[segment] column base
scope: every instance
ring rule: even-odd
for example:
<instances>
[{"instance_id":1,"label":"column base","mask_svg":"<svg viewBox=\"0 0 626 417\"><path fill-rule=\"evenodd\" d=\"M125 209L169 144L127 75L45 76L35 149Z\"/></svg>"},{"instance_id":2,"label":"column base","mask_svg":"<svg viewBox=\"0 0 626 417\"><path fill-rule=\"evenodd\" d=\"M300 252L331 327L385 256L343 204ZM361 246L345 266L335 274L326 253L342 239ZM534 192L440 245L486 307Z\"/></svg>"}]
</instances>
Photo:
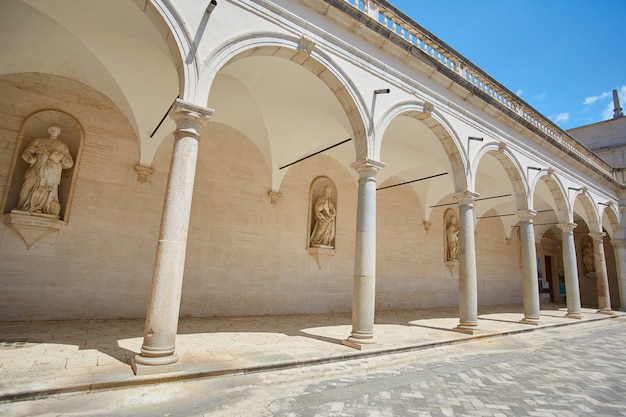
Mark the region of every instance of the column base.
<instances>
[{"instance_id":1,"label":"column base","mask_svg":"<svg viewBox=\"0 0 626 417\"><path fill-rule=\"evenodd\" d=\"M461 333L473 335L478 333L480 330L478 327L477 323L462 323L456 326L453 330Z\"/></svg>"},{"instance_id":2,"label":"column base","mask_svg":"<svg viewBox=\"0 0 626 417\"><path fill-rule=\"evenodd\" d=\"M538 325L542 325L545 323L539 318L526 318L526 317L522 319L521 318L520 323L540 326Z\"/></svg>"},{"instance_id":3,"label":"column base","mask_svg":"<svg viewBox=\"0 0 626 417\"><path fill-rule=\"evenodd\" d=\"M601 309L596 312L596 314L601 314L606 315L613 316L617 315L610 309Z\"/></svg>"},{"instance_id":4,"label":"column base","mask_svg":"<svg viewBox=\"0 0 626 417\"><path fill-rule=\"evenodd\" d=\"M369 350L378 349L382 348L382 344L379 344L373 336L369 337L361 337L352 335L345 340L341 340L341 344L358 350Z\"/></svg>"},{"instance_id":5,"label":"column base","mask_svg":"<svg viewBox=\"0 0 626 417\"><path fill-rule=\"evenodd\" d=\"M567 312L564 317L568 318L577 319L582 319L582 315L583 314L579 313Z\"/></svg>"},{"instance_id":6,"label":"column base","mask_svg":"<svg viewBox=\"0 0 626 417\"><path fill-rule=\"evenodd\" d=\"M147 357L139 355L136 355L133 359L131 363L132 368L135 375L149 375L161 373L174 372L181 371L183 368L182 364L178 361L179 359L177 355L171 355L164 357Z\"/></svg>"}]
</instances>

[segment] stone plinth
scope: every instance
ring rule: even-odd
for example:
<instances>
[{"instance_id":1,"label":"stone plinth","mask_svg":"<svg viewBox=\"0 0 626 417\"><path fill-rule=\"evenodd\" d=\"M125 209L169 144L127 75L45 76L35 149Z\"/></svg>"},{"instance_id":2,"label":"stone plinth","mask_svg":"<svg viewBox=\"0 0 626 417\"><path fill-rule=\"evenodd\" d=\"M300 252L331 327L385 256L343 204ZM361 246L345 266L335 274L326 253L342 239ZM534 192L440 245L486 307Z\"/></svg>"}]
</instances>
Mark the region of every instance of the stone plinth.
<instances>
[{"instance_id":1,"label":"stone plinth","mask_svg":"<svg viewBox=\"0 0 626 417\"><path fill-rule=\"evenodd\" d=\"M311 256L315 260L319 267L321 269L327 266L330 261L335 254L334 248L330 246L319 245L315 245L308 248L308 252Z\"/></svg>"},{"instance_id":2,"label":"stone plinth","mask_svg":"<svg viewBox=\"0 0 626 417\"><path fill-rule=\"evenodd\" d=\"M22 239L29 250L32 245L41 239L64 228L65 224L58 216L46 214L35 214L25 211L15 209L4 215L4 223L12 227Z\"/></svg>"}]
</instances>

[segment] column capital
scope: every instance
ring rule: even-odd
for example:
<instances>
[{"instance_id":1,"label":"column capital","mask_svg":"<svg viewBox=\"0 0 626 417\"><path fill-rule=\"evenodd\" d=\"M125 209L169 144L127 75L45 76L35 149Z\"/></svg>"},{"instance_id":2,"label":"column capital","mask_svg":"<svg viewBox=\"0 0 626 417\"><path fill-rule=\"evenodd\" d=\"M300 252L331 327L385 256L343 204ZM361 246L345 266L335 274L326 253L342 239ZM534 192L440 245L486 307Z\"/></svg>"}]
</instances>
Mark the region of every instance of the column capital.
<instances>
[{"instance_id":1,"label":"column capital","mask_svg":"<svg viewBox=\"0 0 626 417\"><path fill-rule=\"evenodd\" d=\"M169 113L170 117L177 123L176 132L183 132L183 134L199 138L200 132L202 128L212 116L214 112L214 110L187 102L177 98Z\"/></svg>"},{"instance_id":2,"label":"column capital","mask_svg":"<svg viewBox=\"0 0 626 417\"><path fill-rule=\"evenodd\" d=\"M589 236L595 241L603 242L602 241L604 236L606 236L606 233L602 232L589 232Z\"/></svg>"},{"instance_id":3,"label":"column capital","mask_svg":"<svg viewBox=\"0 0 626 417\"><path fill-rule=\"evenodd\" d=\"M453 197L458 201L456 202L460 205L471 205L478 198L480 194L470 191L462 191L464 192L459 192L454 194Z\"/></svg>"},{"instance_id":4,"label":"column capital","mask_svg":"<svg viewBox=\"0 0 626 417\"><path fill-rule=\"evenodd\" d=\"M520 220L524 222L532 222L537 213L535 210L527 209L525 210L518 210L516 213Z\"/></svg>"},{"instance_id":5,"label":"column capital","mask_svg":"<svg viewBox=\"0 0 626 417\"><path fill-rule=\"evenodd\" d=\"M355 171L361 175L364 173L371 173L374 175L380 170L387 166L384 163L366 158L366 159L359 160L351 164L351 166Z\"/></svg>"},{"instance_id":6,"label":"column capital","mask_svg":"<svg viewBox=\"0 0 626 417\"><path fill-rule=\"evenodd\" d=\"M577 224L575 223L564 223L560 224L556 224L558 225L556 226L564 232L573 232L573 231L577 226Z\"/></svg>"}]
</instances>

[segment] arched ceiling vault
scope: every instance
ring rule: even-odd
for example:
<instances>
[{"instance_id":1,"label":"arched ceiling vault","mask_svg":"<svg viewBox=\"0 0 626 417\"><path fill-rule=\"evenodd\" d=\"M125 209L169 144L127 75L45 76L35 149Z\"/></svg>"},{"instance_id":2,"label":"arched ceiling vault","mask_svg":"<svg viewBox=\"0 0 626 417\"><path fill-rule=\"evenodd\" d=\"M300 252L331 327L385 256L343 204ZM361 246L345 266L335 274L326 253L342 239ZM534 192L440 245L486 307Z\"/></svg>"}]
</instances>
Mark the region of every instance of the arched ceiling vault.
<instances>
[{"instance_id":1,"label":"arched ceiling vault","mask_svg":"<svg viewBox=\"0 0 626 417\"><path fill-rule=\"evenodd\" d=\"M209 97L208 106L216 111L211 121L226 124L240 131L256 144L265 160L272 177L271 190L279 191L282 180L293 162L349 139L353 140L324 152L348 167L356 160L354 124L348 117L345 100L337 97L343 95L335 88L336 80L329 86L329 80L322 77L320 71L312 72L310 66L303 65L281 56L269 55L265 53L270 51L270 47L256 49L254 54L234 58L219 71L213 82Z\"/></svg>"},{"instance_id":2,"label":"arched ceiling vault","mask_svg":"<svg viewBox=\"0 0 626 417\"><path fill-rule=\"evenodd\" d=\"M172 55L162 35L149 18L134 2L123 0L98 1L94 0L23 0L0 2L0 51L8 58L0 60L0 74L31 72L47 73L74 79L88 85L109 97L124 114L135 130L141 146L140 164L149 165L162 139L172 130L163 129L151 136L179 92L179 79Z\"/></svg>"},{"instance_id":3,"label":"arched ceiling vault","mask_svg":"<svg viewBox=\"0 0 626 417\"><path fill-rule=\"evenodd\" d=\"M514 227L519 222L517 211L527 209L526 196L526 188L519 173L511 159L501 151L492 149L486 148L479 161L475 171L475 191L480 195L474 205L474 214L477 223L481 221L502 221L507 237L510 237Z\"/></svg>"},{"instance_id":4,"label":"arched ceiling vault","mask_svg":"<svg viewBox=\"0 0 626 417\"><path fill-rule=\"evenodd\" d=\"M594 202L585 190L582 189L575 194L577 194L574 201L573 210L575 216L578 215L583 219L588 226L590 231L595 232L601 231L600 228L599 215L598 210L594 206Z\"/></svg>"},{"instance_id":5,"label":"arched ceiling vault","mask_svg":"<svg viewBox=\"0 0 626 417\"><path fill-rule=\"evenodd\" d=\"M427 112L420 112L413 109L406 111L398 110L397 114L390 117L388 124L385 122L380 152L382 162L387 165L377 176L380 191L379 198L384 198L385 187L392 187L401 183L408 182L401 187L411 187L425 207L424 221L429 221L432 206L442 201L445 197L454 193L459 188L465 188L464 164L460 161L460 155L452 143L452 139L447 131Z\"/></svg>"},{"instance_id":6,"label":"arched ceiling vault","mask_svg":"<svg viewBox=\"0 0 626 417\"><path fill-rule=\"evenodd\" d=\"M554 230L561 230L555 229L557 224L566 222L567 216L567 209L562 207L566 202L561 194L556 182L546 175L536 183L533 193L533 208L537 213L534 220L535 236L536 240L540 241L542 236L549 230L553 229L550 233L554 233Z\"/></svg>"},{"instance_id":7,"label":"arched ceiling vault","mask_svg":"<svg viewBox=\"0 0 626 417\"><path fill-rule=\"evenodd\" d=\"M620 239L623 237L617 234L620 232L618 214L615 207L612 203L611 205L605 206L602 212L602 225L603 229L607 232L611 239Z\"/></svg>"}]
</instances>

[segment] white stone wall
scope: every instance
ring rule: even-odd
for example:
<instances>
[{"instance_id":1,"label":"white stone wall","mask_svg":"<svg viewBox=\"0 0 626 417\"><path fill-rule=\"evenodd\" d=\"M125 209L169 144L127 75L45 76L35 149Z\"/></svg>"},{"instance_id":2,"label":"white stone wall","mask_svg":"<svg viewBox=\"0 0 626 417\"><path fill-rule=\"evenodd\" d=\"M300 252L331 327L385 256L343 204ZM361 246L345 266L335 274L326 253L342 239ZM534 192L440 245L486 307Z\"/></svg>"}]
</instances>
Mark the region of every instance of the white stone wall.
<instances>
[{"instance_id":1,"label":"white stone wall","mask_svg":"<svg viewBox=\"0 0 626 417\"><path fill-rule=\"evenodd\" d=\"M4 197L21 122L29 115L37 111L48 109L64 111L77 119L85 133L82 157L77 167L78 175L66 228L37 242L29 249L10 225L0 224L0 320L28 320L121 317L139 317L145 314L153 260L164 187L163 176L147 187L138 186L133 168L138 158L136 138L129 123L108 99L85 85L65 78L30 73L0 77L0 124L1 128L0 191Z\"/></svg>"},{"instance_id":2,"label":"white stone wall","mask_svg":"<svg viewBox=\"0 0 626 417\"><path fill-rule=\"evenodd\" d=\"M191 218L181 309L181 315L193 316L310 313L349 311L351 304L355 230L356 200L356 184L350 171L331 158L321 155L292 166L284 179L281 189L282 198L273 206L267 194L270 188L268 169L257 147L240 133L224 125L210 122L203 132L200 148ZM337 231L335 255L320 267L307 252L309 188L312 181L321 174L331 178L337 186ZM165 145L159 155L159 161L167 159Z\"/></svg>"},{"instance_id":3,"label":"white stone wall","mask_svg":"<svg viewBox=\"0 0 626 417\"><path fill-rule=\"evenodd\" d=\"M429 308L445 306L454 306L458 304L458 262L445 262L443 237L444 233L444 211L455 205L436 208L432 211L428 233L423 223L424 216L423 203L419 201L409 186L380 190L378 194L378 220L377 309L405 308ZM498 219L486 219L477 223L475 235L477 256L478 300L480 305L522 303L521 272L519 268L518 242L514 239L507 241L502 222Z\"/></svg>"},{"instance_id":4,"label":"white stone wall","mask_svg":"<svg viewBox=\"0 0 626 417\"><path fill-rule=\"evenodd\" d=\"M475 229L477 268L478 299L479 305L522 303L522 276L520 266L520 255L519 242L516 228L510 233L510 239L507 238L509 231L505 231L504 225L500 217L492 217L479 220ZM496 211L488 211L485 216L496 216Z\"/></svg>"},{"instance_id":5,"label":"white stone wall","mask_svg":"<svg viewBox=\"0 0 626 417\"><path fill-rule=\"evenodd\" d=\"M585 126L582 126L568 131L571 135L597 154L610 165L615 168L622 168L626 167L626 118L621 118L608 120Z\"/></svg>"},{"instance_id":6,"label":"white stone wall","mask_svg":"<svg viewBox=\"0 0 626 417\"><path fill-rule=\"evenodd\" d=\"M377 307L384 310L396 308L429 308L437 306L452 306L458 304L458 262L445 265L443 237L443 210L436 210L432 215L432 223L427 234L423 225L424 218L423 204L417 197L409 185L382 190L377 193L378 201L378 211L377 234L378 238L377 289Z\"/></svg>"},{"instance_id":7,"label":"white stone wall","mask_svg":"<svg viewBox=\"0 0 626 417\"><path fill-rule=\"evenodd\" d=\"M323 154L290 167L281 185L282 198L273 206L267 194L270 189L269 170L258 148L240 132L218 122L209 122L202 132L191 217L181 309L181 316L241 315L342 312L351 310L357 191L356 177L350 168ZM161 145L152 167L156 170L147 183L139 184L133 168L139 159L135 133L130 124L108 99L87 86L68 79L38 74L25 74L0 78L0 127L3 152L0 157L1 190L4 195L20 125L27 115L46 108L64 111L76 118L84 130L84 147L78 170L77 181L66 228L27 248L10 226L0 225L0 320L24 320L144 317L146 310L173 138ZM450 306L457 304L458 265L443 262L443 208L433 210L428 234L424 227L424 205L407 186L378 192L377 308L382 310ZM522 302L517 258L516 242L506 245L501 221L481 222L476 226L480 304ZM307 252L309 186L320 174L331 178L337 187L337 231L335 255L320 264Z\"/></svg>"}]
</instances>

